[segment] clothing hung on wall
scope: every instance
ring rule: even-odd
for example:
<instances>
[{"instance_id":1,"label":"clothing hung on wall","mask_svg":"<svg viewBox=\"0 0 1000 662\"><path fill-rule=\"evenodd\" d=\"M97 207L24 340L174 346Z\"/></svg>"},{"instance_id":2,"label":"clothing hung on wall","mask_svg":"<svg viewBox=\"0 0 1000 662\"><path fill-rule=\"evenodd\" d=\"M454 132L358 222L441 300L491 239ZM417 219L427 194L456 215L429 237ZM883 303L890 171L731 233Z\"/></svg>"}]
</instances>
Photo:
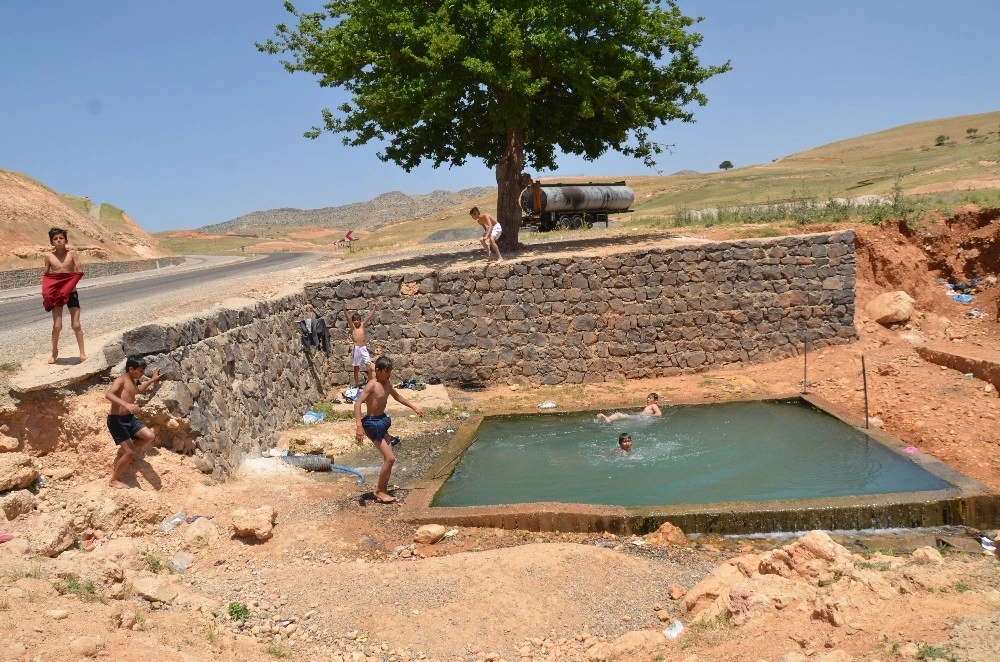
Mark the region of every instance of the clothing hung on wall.
<instances>
[{"instance_id":1,"label":"clothing hung on wall","mask_svg":"<svg viewBox=\"0 0 1000 662\"><path fill-rule=\"evenodd\" d=\"M310 319L304 319L299 322L299 327L303 350L307 352L314 348L321 348L329 357L331 353L329 331L326 323L323 318L312 318Z\"/></svg>"}]
</instances>

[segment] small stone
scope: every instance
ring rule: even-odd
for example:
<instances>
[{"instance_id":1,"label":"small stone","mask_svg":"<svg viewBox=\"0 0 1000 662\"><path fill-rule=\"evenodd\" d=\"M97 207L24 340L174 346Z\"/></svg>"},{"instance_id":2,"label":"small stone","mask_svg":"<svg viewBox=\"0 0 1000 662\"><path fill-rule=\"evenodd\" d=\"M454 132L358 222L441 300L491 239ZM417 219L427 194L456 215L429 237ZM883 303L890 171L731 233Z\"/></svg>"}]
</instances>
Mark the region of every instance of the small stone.
<instances>
[{"instance_id":1,"label":"small stone","mask_svg":"<svg viewBox=\"0 0 1000 662\"><path fill-rule=\"evenodd\" d=\"M68 617L70 611L63 609L55 609L51 610L46 610L45 615L54 620L62 620Z\"/></svg>"}]
</instances>

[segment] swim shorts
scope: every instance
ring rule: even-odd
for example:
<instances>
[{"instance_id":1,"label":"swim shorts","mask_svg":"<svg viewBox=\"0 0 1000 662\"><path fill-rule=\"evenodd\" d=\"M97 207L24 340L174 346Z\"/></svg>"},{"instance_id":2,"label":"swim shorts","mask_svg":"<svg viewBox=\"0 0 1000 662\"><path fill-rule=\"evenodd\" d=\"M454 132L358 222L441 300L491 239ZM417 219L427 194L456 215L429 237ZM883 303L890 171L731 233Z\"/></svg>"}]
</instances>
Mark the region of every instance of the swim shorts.
<instances>
[{"instance_id":1,"label":"swim shorts","mask_svg":"<svg viewBox=\"0 0 1000 662\"><path fill-rule=\"evenodd\" d=\"M493 239L497 239L501 236L502 230L500 223L495 223L491 229L490 235Z\"/></svg>"},{"instance_id":2,"label":"swim shorts","mask_svg":"<svg viewBox=\"0 0 1000 662\"><path fill-rule=\"evenodd\" d=\"M389 416L385 414L375 416L366 416L362 418L361 423L366 436L371 440L375 442L383 441L391 425L391 420Z\"/></svg>"},{"instance_id":3,"label":"swim shorts","mask_svg":"<svg viewBox=\"0 0 1000 662\"><path fill-rule=\"evenodd\" d=\"M67 305L68 308L75 308L79 309L80 307L79 295L77 290L73 290L68 298Z\"/></svg>"},{"instance_id":4,"label":"swim shorts","mask_svg":"<svg viewBox=\"0 0 1000 662\"><path fill-rule=\"evenodd\" d=\"M116 445L128 440L135 439L138 433L145 425L131 413L126 415L108 415L107 420L107 426Z\"/></svg>"},{"instance_id":5,"label":"swim shorts","mask_svg":"<svg viewBox=\"0 0 1000 662\"><path fill-rule=\"evenodd\" d=\"M352 357L352 365L355 367L367 367L371 362L369 351L366 346L354 346Z\"/></svg>"}]
</instances>

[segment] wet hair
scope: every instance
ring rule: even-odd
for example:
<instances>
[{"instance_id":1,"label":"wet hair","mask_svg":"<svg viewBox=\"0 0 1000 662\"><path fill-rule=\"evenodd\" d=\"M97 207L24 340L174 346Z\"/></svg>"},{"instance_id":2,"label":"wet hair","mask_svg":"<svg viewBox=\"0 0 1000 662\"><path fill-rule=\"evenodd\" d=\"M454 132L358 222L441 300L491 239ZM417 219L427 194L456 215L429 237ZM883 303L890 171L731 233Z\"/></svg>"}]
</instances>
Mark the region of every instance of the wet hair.
<instances>
[{"instance_id":1,"label":"wet hair","mask_svg":"<svg viewBox=\"0 0 1000 662\"><path fill-rule=\"evenodd\" d=\"M354 313L351 318L352 322L355 321L361 321L361 315L358 313Z\"/></svg>"},{"instance_id":2,"label":"wet hair","mask_svg":"<svg viewBox=\"0 0 1000 662\"><path fill-rule=\"evenodd\" d=\"M390 357L384 356L380 356L375 362L375 370L391 370L393 366L393 363Z\"/></svg>"},{"instance_id":3,"label":"wet hair","mask_svg":"<svg viewBox=\"0 0 1000 662\"><path fill-rule=\"evenodd\" d=\"M147 362L144 358L137 356L131 356L127 357L125 366L126 372L134 368L140 368L144 370L147 366Z\"/></svg>"},{"instance_id":4,"label":"wet hair","mask_svg":"<svg viewBox=\"0 0 1000 662\"><path fill-rule=\"evenodd\" d=\"M469 214L474 216L480 213L478 206L474 206L470 211Z\"/></svg>"},{"instance_id":5,"label":"wet hair","mask_svg":"<svg viewBox=\"0 0 1000 662\"><path fill-rule=\"evenodd\" d=\"M68 241L68 233L65 229L54 226L49 229L48 234L50 242L51 244L56 236L61 235Z\"/></svg>"},{"instance_id":6,"label":"wet hair","mask_svg":"<svg viewBox=\"0 0 1000 662\"><path fill-rule=\"evenodd\" d=\"M658 401L658 394L654 392L652 392L648 394L647 398L651 398L655 400L653 401Z\"/></svg>"},{"instance_id":7,"label":"wet hair","mask_svg":"<svg viewBox=\"0 0 1000 662\"><path fill-rule=\"evenodd\" d=\"M623 446L623 443L626 439L631 440L631 436L628 432L625 432L621 433L618 440L619 446Z\"/></svg>"}]
</instances>

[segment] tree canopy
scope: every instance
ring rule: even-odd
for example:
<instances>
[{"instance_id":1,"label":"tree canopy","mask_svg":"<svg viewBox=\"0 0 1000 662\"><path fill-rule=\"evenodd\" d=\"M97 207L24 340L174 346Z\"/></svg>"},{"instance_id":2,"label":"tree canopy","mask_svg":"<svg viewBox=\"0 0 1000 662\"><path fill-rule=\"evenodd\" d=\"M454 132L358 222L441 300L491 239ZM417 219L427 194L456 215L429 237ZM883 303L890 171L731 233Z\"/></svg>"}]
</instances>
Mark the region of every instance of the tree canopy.
<instances>
[{"instance_id":1,"label":"tree canopy","mask_svg":"<svg viewBox=\"0 0 1000 662\"><path fill-rule=\"evenodd\" d=\"M725 170L732 169L734 166L731 161L727 160L726 160L719 164L719 169Z\"/></svg>"},{"instance_id":2,"label":"tree canopy","mask_svg":"<svg viewBox=\"0 0 1000 662\"><path fill-rule=\"evenodd\" d=\"M297 20L297 25L278 24L274 37L256 45L262 52L287 56L280 61L289 72L313 73L322 87L343 87L352 97L334 110L322 109L322 122L305 133L312 138L327 132L344 134L344 145L357 146L374 140L386 143L378 158L395 163L407 171L428 160L435 166L460 165L473 157L496 169L499 220L503 228L502 247L516 248L520 214L517 197L522 169L555 169L559 152L596 160L610 148L652 164L665 147L651 139L651 132L670 121L694 121L692 106L708 103L698 86L710 77L728 70L730 65L702 66L695 53L703 38L688 29L701 19L684 16L674 0L329 0L322 11L304 13L285 1L285 8Z\"/></svg>"}]
</instances>

